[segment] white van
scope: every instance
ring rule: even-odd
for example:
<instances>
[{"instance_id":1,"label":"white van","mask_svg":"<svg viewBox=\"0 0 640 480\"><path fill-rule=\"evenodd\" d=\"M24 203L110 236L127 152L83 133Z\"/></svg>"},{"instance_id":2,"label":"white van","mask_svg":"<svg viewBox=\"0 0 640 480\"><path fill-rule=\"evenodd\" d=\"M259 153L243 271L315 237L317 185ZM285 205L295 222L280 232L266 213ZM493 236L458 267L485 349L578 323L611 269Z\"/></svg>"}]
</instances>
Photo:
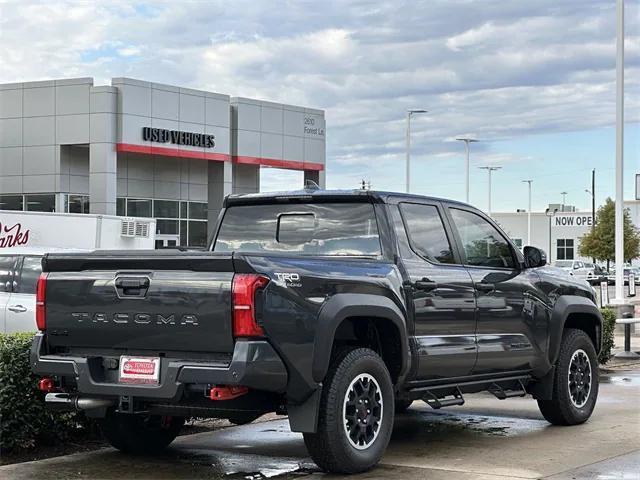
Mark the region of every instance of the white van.
<instances>
[{"instance_id":1,"label":"white van","mask_svg":"<svg viewBox=\"0 0 640 480\"><path fill-rule=\"evenodd\" d=\"M0 333L33 332L37 331L35 319L35 302L36 284L41 272L41 261L44 254L55 251L82 251L84 250L23 248L15 248L8 251L0 251Z\"/></svg>"}]
</instances>

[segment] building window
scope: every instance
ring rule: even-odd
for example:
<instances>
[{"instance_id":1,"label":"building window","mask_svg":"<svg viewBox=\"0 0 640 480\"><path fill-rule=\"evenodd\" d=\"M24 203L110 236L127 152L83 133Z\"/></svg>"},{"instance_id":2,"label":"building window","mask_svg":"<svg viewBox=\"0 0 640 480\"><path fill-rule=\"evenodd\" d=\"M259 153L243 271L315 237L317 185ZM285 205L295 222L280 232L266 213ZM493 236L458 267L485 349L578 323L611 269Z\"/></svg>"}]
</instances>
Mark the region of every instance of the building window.
<instances>
[{"instance_id":1,"label":"building window","mask_svg":"<svg viewBox=\"0 0 640 480\"><path fill-rule=\"evenodd\" d=\"M118 197L116 200L116 215L121 216L126 216L126 199L123 197Z\"/></svg>"},{"instance_id":2,"label":"building window","mask_svg":"<svg viewBox=\"0 0 640 480\"><path fill-rule=\"evenodd\" d=\"M178 220L156 219L156 233L160 235L179 235L179 224Z\"/></svg>"},{"instance_id":3,"label":"building window","mask_svg":"<svg viewBox=\"0 0 640 480\"><path fill-rule=\"evenodd\" d=\"M152 217L152 199L146 199L126 198L126 215L133 217Z\"/></svg>"},{"instance_id":4,"label":"building window","mask_svg":"<svg viewBox=\"0 0 640 480\"><path fill-rule=\"evenodd\" d=\"M202 219L207 220L207 203L195 202L189 202L189 216L188 214L189 219Z\"/></svg>"},{"instance_id":5,"label":"building window","mask_svg":"<svg viewBox=\"0 0 640 480\"><path fill-rule=\"evenodd\" d=\"M574 239L557 239L557 260L574 260Z\"/></svg>"},{"instance_id":6,"label":"building window","mask_svg":"<svg viewBox=\"0 0 640 480\"><path fill-rule=\"evenodd\" d=\"M154 200L154 217L159 218L168 218L175 219L179 218L179 201L161 200Z\"/></svg>"},{"instance_id":7,"label":"building window","mask_svg":"<svg viewBox=\"0 0 640 480\"><path fill-rule=\"evenodd\" d=\"M78 213L89 214L89 195L67 195L65 201L66 199L65 211L68 213Z\"/></svg>"},{"instance_id":8,"label":"building window","mask_svg":"<svg viewBox=\"0 0 640 480\"><path fill-rule=\"evenodd\" d=\"M25 199L26 211L53 212L55 212L55 194L37 194L35 195L25 195Z\"/></svg>"},{"instance_id":9,"label":"building window","mask_svg":"<svg viewBox=\"0 0 640 480\"><path fill-rule=\"evenodd\" d=\"M22 211L24 208L24 200L22 195L0 195L0 210L15 210Z\"/></svg>"},{"instance_id":10,"label":"building window","mask_svg":"<svg viewBox=\"0 0 640 480\"><path fill-rule=\"evenodd\" d=\"M199 221L189 221L188 226L188 246L206 247L207 241L207 222Z\"/></svg>"}]
</instances>

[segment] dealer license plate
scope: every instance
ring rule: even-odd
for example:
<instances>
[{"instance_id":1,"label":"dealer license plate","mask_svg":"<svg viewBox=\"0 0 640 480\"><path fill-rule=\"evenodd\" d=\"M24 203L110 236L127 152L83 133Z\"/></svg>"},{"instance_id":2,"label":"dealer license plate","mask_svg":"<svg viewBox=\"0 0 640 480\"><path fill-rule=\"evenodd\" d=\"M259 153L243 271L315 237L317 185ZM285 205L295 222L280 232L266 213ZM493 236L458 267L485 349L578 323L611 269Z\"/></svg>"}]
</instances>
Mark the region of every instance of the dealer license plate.
<instances>
[{"instance_id":1,"label":"dealer license plate","mask_svg":"<svg viewBox=\"0 0 640 480\"><path fill-rule=\"evenodd\" d=\"M120 356L119 380L121 383L144 384L159 384L160 357L142 357Z\"/></svg>"}]
</instances>

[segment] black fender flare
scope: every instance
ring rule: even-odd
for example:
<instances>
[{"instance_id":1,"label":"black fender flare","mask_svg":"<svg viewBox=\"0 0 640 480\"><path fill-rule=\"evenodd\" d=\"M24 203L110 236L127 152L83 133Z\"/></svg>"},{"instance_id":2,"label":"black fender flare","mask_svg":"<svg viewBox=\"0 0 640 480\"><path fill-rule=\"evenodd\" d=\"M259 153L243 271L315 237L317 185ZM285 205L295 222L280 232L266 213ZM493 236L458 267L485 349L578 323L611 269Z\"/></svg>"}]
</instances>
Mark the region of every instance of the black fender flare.
<instances>
[{"instance_id":1,"label":"black fender flare","mask_svg":"<svg viewBox=\"0 0 640 480\"><path fill-rule=\"evenodd\" d=\"M379 295L359 293L335 294L324 304L319 312L315 339L312 366L312 378L318 383L322 382L327 372L329 367L335 334L340 324L346 319L352 317L363 317L384 319L392 322L400 332L401 366L399 378L403 378L409 366L409 347L404 313L390 298Z\"/></svg>"},{"instance_id":2,"label":"black fender flare","mask_svg":"<svg viewBox=\"0 0 640 480\"><path fill-rule=\"evenodd\" d=\"M556 362L560 350L562 335L567 318L572 314L579 313L588 315L594 318L596 322L596 343L595 348L597 353L600 352L602 344L602 327L603 321L601 313L597 306L590 299L580 296L570 295L566 295L558 298L551 313L551 318L549 336L549 360L552 365Z\"/></svg>"}]
</instances>

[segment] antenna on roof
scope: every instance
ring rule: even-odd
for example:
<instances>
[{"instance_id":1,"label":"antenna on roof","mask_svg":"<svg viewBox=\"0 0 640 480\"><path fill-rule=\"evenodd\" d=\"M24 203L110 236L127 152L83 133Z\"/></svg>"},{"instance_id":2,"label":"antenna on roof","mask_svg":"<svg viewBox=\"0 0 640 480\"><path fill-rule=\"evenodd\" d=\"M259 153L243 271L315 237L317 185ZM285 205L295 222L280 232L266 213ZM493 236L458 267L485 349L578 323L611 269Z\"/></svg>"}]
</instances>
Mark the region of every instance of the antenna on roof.
<instances>
[{"instance_id":1,"label":"antenna on roof","mask_svg":"<svg viewBox=\"0 0 640 480\"><path fill-rule=\"evenodd\" d=\"M308 179L306 179L304 185L304 189L307 190L319 190L320 188L318 184L312 180Z\"/></svg>"}]
</instances>

